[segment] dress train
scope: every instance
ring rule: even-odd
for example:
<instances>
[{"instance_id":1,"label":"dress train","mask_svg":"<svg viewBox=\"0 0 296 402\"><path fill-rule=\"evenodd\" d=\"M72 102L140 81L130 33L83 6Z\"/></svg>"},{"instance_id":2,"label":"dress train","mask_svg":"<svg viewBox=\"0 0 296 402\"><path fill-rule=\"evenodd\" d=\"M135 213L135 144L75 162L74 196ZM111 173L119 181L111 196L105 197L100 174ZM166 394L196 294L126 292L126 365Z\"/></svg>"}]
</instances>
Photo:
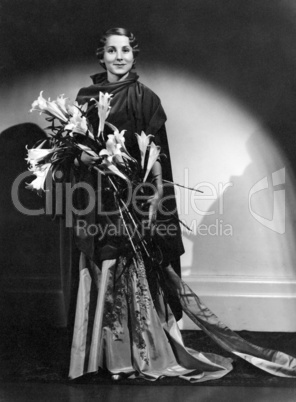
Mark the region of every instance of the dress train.
<instances>
[{"instance_id":1,"label":"dress train","mask_svg":"<svg viewBox=\"0 0 296 402\"><path fill-rule=\"evenodd\" d=\"M143 260L140 258L128 260L124 257L114 260L103 261L101 270L93 263L87 260L82 252L80 260L80 280L77 301L71 356L69 377L73 379L87 373L96 372L99 368L106 369L112 374L124 374L130 378L142 377L148 380L155 380L164 376L177 376L192 382L201 382L221 378L232 370L232 360L212 353L202 353L186 347L183 342L181 334L174 316L165 300L165 295L160 287L155 291L150 291ZM277 376L288 377L296 377L296 359L284 353L259 347L245 340L227 327L203 304L186 283L182 281L169 265L164 272L165 281L170 291L178 296L183 310L193 322L224 349L246 360L259 368Z\"/></svg>"}]
</instances>

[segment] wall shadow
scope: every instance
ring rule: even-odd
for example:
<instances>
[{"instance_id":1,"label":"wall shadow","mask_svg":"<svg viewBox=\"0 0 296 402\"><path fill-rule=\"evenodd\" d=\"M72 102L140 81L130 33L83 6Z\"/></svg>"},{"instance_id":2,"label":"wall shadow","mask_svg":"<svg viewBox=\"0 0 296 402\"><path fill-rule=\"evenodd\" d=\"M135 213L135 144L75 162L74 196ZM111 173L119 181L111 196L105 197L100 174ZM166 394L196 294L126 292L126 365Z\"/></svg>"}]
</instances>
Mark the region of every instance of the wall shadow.
<instances>
[{"instance_id":1,"label":"wall shadow","mask_svg":"<svg viewBox=\"0 0 296 402\"><path fill-rule=\"evenodd\" d=\"M53 314L49 313L50 307L46 305L49 293L61 288L59 257L59 226L57 221L52 221L51 216L32 216L22 212L15 206L11 193L13 184L20 174L27 171L26 154L26 146L30 147L37 141L46 138L44 131L34 124L22 124L10 128L0 133L0 182L1 186L0 199L1 210L0 217L0 237L1 251L0 255L1 277L1 323L30 325L32 321L40 319L50 323L54 321ZM45 201L43 196L38 197L35 193L26 189L26 182L32 181L31 177L21 181L18 187L18 202L30 211L44 208Z\"/></svg>"}]
</instances>

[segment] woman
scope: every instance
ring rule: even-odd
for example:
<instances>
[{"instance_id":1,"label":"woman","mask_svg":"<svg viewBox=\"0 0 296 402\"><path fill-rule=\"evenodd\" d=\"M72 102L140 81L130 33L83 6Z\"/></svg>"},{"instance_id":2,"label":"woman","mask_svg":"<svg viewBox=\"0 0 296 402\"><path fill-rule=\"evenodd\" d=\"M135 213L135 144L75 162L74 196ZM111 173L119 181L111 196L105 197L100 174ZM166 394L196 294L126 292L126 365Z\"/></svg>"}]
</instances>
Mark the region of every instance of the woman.
<instances>
[{"instance_id":1,"label":"woman","mask_svg":"<svg viewBox=\"0 0 296 402\"><path fill-rule=\"evenodd\" d=\"M101 44L97 51L97 56L102 66L108 72L96 74L91 77L95 84L80 90L77 96L77 101L81 104L89 103L88 119L96 133L99 123L96 109L91 107L93 98L98 98L100 92L107 92L113 94L111 109L108 120L121 131L126 129L125 138L125 143L130 153L135 159L140 160L140 154L135 134L143 131L154 136L153 141L161 147L161 151L165 156L161 162L157 161L152 168L153 176L157 178L154 187L154 194L148 202L150 206L148 213L149 226L153 227L157 218L161 225L170 228L168 237L166 234L168 230L164 230L159 234L158 239L162 246L162 254L165 266L169 262L180 277L180 255L184 252L177 212L173 186L168 183L163 185L162 177L168 181L172 181L172 172L167 138L165 126L166 116L159 99L151 90L138 81L138 75L130 71L135 65L137 56L139 52L138 45L133 34L121 28L108 30L102 37ZM118 250L117 246L110 252L110 244L102 246L102 240L99 245L94 236L88 236L88 238L78 239L79 248L84 250L91 259L96 261L104 259L106 255L116 257ZM173 296L168 296L171 307L177 319L180 319L182 315L180 305ZM88 165L95 163L96 159L84 152L81 157L81 161ZM89 217L91 223L97 218ZM162 212L157 212L160 203ZM108 132L108 126L105 131L106 136ZM85 181L85 171L82 177Z\"/></svg>"},{"instance_id":2,"label":"woman","mask_svg":"<svg viewBox=\"0 0 296 402\"><path fill-rule=\"evenodd\" d=\"M99 200L103 207L103 212L98 215L94 211L83 217L89 226L98 221L102 236L93 236L77 231L76 242L81 253L80 262L80 278L70 366L70 378L75 378L84 374L102 369L108 370L115 380L125 375L131 378L139 376L152 380L165 376L178 376L191 381L204 381L222 377L232 369L231 360L214 354L205 354L188 349L184 345L176 321L180 314L178 310L179 305L193 321L225 349L274 374L290 377L296 377L296 359L279 352L262 349L245 341L222 324L179 277L179 256L183 253L173 188L162 184L172 180L171 168L165 126L166 117L158 97L149 89L139 82L137 74L132 72L139 49L134 35L122 28L114 28L103 34L97 55L106 72L92 76L93 85L79 91L77 101L81 104L88 103L88 118L95 132L99 124L94 104L100 92L112 94L111 110L107 120L120 130L126 130L125 141L128 153L139 162L141 158L135 134L143 131L154 136L153 140L159 145L166 157L156 161L152 168L153 193L147 200L148 228L157 227L153 234L146 234L148 253L133 253L125 237L117 229L111 236L108 229L122 227L122 216L118 213L111 215L107 213L114 207L114 192L106 178L102 177L98 191L102 195ZM95 174L89 170L98 160L84 151L81 156L80 172L76 180L83 180L95 185ZM167 228L173 223L175 230L156 231L161 222ZM83 203L83 195L77 196L77 203Z\"/></svg>"}]
</instances>

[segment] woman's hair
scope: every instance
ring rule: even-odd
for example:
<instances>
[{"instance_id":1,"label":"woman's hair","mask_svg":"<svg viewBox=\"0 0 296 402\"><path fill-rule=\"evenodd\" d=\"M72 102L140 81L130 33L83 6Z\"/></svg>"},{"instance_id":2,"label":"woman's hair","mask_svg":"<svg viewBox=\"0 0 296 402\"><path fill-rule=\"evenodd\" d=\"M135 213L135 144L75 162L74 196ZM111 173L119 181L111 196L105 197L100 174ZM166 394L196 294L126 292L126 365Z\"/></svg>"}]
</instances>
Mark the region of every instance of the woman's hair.
<instances>
[{"instance_id":1,"label":"woman's hair","mask_svg":"<svg viewBox=\"0 0 296 402\"><path fill-rule=\"evenodd\" d=\"M130 46L131 46L133 53L134 58L136 58L137 57L139 53L139 49L137 41L134 35L128 30L124 28L112 28L104 32L99 41L99 46L96 51L96 55L99 60L101 65L105 68L105 64L102 61L104 53L104 48L106 44L108 38L113 35L124 36L128 37Z\"/></svg>"}]
</instances>

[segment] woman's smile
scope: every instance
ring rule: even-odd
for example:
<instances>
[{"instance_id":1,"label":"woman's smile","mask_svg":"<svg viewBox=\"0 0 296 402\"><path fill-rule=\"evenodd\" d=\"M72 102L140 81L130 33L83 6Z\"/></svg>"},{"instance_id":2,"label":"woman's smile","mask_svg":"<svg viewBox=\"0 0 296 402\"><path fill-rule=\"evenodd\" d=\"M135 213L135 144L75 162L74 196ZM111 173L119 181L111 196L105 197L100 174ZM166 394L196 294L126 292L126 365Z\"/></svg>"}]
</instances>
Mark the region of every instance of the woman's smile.
<instances>
[{"instance_id":1,"label":"woman's smile","mask_svg":"<svg viewBox=\"0 0 296 402\"><path fill-rule=\"evenodd\" d=\"M125 36L111 35L107 40L103 57L102 61L104 62L107 72L109 82L116 82L128 73L133 67L134 59L133 51L131 47L129 42L129 38Z\"/></svg>"}]
</instances>

